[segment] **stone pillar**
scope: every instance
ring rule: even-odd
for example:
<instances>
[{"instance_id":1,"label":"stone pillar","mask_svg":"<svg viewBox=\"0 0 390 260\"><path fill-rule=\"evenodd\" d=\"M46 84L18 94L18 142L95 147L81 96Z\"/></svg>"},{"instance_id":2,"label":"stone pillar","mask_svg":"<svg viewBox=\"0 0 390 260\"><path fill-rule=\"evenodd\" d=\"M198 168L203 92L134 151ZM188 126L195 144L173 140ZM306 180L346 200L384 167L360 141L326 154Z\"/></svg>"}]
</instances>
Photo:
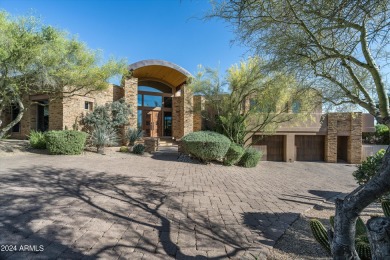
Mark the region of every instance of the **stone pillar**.
<instances>
[{"instance_id":1,"label":"stone pillar","mask_svg":"<svg viewBox=\"0 0 390 260\"><path fill-rule=\"evenodd\" d=\"M285 138L284 143L285 143L284 152L284 161L289 162L293 162L296 160L295 155L295 149L296 151L295 144L295 135L293 134L286 134L284 138Z\"/></svg>"},{"instance_id":2,"label":"stone pillar","mask_svg":"<svg viewBox=\"0 0 390 260\"><path fill-rule=\"evenodd\" d=\"M193 117L193 131L201 131L203 128L203 122L202 111L204 110L205 106L205 98L202 96L194 96L193 99L193 104L194 102L193 108L194 106Z\"/></svg>"},{"instance_id":3,"label":"stone pillar","mask_svg":"<svg viewBox=\"0 0 390 260\"><path fill-rule=\"evenodd\" d=\"M49 130L63 130L64 125L63 123L65 114L64 113L64 109L63 98L61 97L62 98L58 98L49 101L48 109L49 115ZM71 130L71 127L70 129L67 130Z\"/></svg>"},{"instance_id":4,"label":"stone pillar","mask_svg":"<svg viewBox=\"0 0 390 260\"><path fill-rule=\"evenodd\" d=\"M172 100L172 136L176 139L180 139L183 135L183 133L181 127L181 97L179 96L177 97L173 97Z\"/></svg>"},{"instance_id":5,"label":"stone pillar","mask_svg":"<svg viewBox=\"0 0 390 260\"><path fill-rule=\"evenodd\" d=\"M350 116L351 125L350 130L350 136L348 139L348 163L354 164L358 164L361 163L362 149L362 114L361 112L357 112L355 113L351 113Z\"/></svg>"},{"instance_id":6,"label":"stone pillar","mask_svg":"<svg viewBox=\"0 0 390 260\"><path fill-rule=\"evenodd\" d=\"M336 163L337 161L337 114L331 113L327 114L328 128L327 134L325 138L325 162Z\"/></svg>"},{"instance_id":7,"label":"stone pillar","mask_svg":"<svg viewBox=\"0 0 390 260\"><path fill-rule=\"evenodd\" d=\"M193 132L193 114L194 110L193 103L193 95L190 89L188 89L186 85L182 85L181 95L181 99L182 99L180 108L182 112L181 113L181 118L180 123L183 130L183 136L189 133Z\"/></svg>"},{"instance_id":8,"label":"stone pillar","mask_svg":"<svg viewBox=\"0 0 390 260\"><path fill-rule=\"evenodd\" d=\"M130 105L132 110L132 114L129 117L129 127L132 128L137 128L137 114L138 102L137 98L138 92L138 79L133 77L124 80L124 98L126 103Z\"/></svg>"},{"instance_id":9,"label":"stone pillar","mask_svg":"<svg viewBox=\"0 0 390 260\"><path fill-rule=\"evenodd\" d=\"M36 109L32 109L34 105L31 105L31 102L28 95L27 95L23 97L22 101L25 109L24 114L20 122L20 133L13 133L11 134L13 138L24 139L26 139L32 129L36 130L36 124L31 125L31 116L35 116L33 117L36 118Z\"/></svg>"}]
</instances>

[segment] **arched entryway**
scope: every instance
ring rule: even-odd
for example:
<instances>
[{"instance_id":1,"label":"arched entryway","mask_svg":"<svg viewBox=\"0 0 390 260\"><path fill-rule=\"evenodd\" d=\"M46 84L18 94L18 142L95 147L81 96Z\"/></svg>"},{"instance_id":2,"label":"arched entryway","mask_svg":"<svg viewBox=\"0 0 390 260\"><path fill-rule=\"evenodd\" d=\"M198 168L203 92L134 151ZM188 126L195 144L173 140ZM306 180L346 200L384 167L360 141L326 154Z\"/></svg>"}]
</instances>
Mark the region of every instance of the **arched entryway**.
<instances>
[{"instance_id":1,"label":"arched entryway","mask_svg":"<svg viewBox=\"0 0 390 260\"><path fill-rule=\"evenodd\" d=\"M126 85L130 87L124 90L136 92L136 101L137 113L132 117L137 123L137 127L144 129L145 137L172 137L179 138L186 133L185 129L187 125L192 125L192 113L186 110L185 87L188 79L191 75L189 72L179 66L169 62L160 60L145 60L130 65L129 67L132 77ZM130 101L135 100L132 98L135 93L125 93L125 97Z\"/></svg>"}]
</instances>

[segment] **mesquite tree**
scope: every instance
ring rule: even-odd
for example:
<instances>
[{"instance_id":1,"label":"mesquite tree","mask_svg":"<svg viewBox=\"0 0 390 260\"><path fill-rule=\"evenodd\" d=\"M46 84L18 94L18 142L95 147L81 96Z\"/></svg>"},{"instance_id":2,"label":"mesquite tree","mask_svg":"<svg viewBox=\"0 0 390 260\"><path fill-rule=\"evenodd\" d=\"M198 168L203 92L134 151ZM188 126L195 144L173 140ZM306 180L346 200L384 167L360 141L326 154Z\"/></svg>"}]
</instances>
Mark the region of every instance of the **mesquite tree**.
<instances>
[{"instance_id":1,"label":"mesquite tree","mask_svg":"<svg viewBox=\"0 0 390 260\"><path fill-rule=\"evenodd\" d=\"M214 69L200 67L198 72L195 77L191 80L189 87L195 94L199 94L205 97L205 108L203 111L203 116L206 122L206 126L211 130L216 131L226 136L233 142L243 146L251 144L252 137L259 132L271 134L275 131L280 124L288 122L291 124L298 124L304 121L311 121L310 113L318 104L318 92L300 86L292 76L279 73L263 73L263 69L264 62L258 57L252 57L245 61L233 65L228 69L224 78L220 78L218 71Z\"/></svg>"},{"instance_id":2,"label":"mesquite tree","mask_svg":"<svg viewBox=\"0 0 390 260\"><path fill-rule=\"evenodd\" d=\"M389 56L390 0L273 0L269 1L255 0L214 1L213 8L208 17L217 17L228 21L234 26L239 41L247 45L256 53L268 58L271 67L295 73L301 79L312 83L321 90L324 98L335 105L349 104L361 107L374 116L378 123L390 126L390 117L388 89L385 79L385 74ZM329 234L332 241L332 254L335 259L358 259L354 244L355 222L362 210L385 193L390 191L390 150L388 149L380 172L371 181L355 190L343 199L336 200L335 230ZM389 256L389 236L386 232L389 220L378 219L370 222L370 233L381 230L382 234L371 237L371 242L383 240L372 247L373 258L386 260Z\"/></svg>"},{"instance_id":3,"label":"mesquite tree","mask_svg":"<svg viewBox=\"0 0 390 260\"><path fill-rule=\"evenodd\" d=\"M61 31L50 26L42 25L35 17L10 17L6 12L0 12L0 114L11 107L16 107L19 112L15 119L7 125L0 125L0 138L9 130L20 121L27 107L23 105L23 99L32 94L46 94L54 98L77 94L85 94L92 91L102 90L108 87L107 79L115 75L126 73L126 62L111 60L101 66L99 62L99 56L97 52L88 49L83 43Z\"/></svg>"}]
</instances>

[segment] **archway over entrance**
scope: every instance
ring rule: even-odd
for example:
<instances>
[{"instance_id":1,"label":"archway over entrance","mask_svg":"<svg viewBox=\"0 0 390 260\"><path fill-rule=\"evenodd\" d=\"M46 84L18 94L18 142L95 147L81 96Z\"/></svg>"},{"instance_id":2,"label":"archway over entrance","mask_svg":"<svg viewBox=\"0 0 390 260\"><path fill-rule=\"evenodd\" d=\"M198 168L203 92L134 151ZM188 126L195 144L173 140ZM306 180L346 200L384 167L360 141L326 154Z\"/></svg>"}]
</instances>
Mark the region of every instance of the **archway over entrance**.
<instances>
[{"instance_id":1,"label":"archway over entrance","mask_svg":"<svg viewBox=\"0 0 390 260\"><path fill-rule=\"evenodd\" d=\"M136 98L136 104L132 107L137 107L137 114L131 119L136 121L138 127L143 129L146 137L172 137L179 138L185 134L185 121L190 123L192 129L192 117L190 122L190 115L186 115L185 107L185 88L188 78L192 76L189 72L177 65L163 60L144 60L128 65L132 76L132 86L130 90ZM129 90L125 88L125 92ZM125 96L128 96L128 92Z\"/></svg>"}]
</instances>

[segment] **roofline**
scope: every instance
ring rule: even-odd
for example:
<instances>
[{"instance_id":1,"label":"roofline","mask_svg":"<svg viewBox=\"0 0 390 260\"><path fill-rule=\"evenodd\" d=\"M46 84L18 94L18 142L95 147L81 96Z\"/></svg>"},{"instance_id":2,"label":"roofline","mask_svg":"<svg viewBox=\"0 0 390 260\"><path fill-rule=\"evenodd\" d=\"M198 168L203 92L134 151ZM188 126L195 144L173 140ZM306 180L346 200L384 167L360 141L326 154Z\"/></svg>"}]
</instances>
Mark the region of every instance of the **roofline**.
<instances>
[{"instance_id":1,"label":"roofline","mask_svg":"<svg viewBox=\"0 0 390 260\"><path fill-rule=\"evenodd\" d=\"M130 70L135 70L142 67L151 66L155 65L156 66L162 66L170 68L175 70L179 72L188 77L192 77L192 74L183 68L173 63L167 61L154 59L148 59L150 60L145 60L139 61L135 63L129 65L128 68Z\"/></svg>"}]
</instances>

